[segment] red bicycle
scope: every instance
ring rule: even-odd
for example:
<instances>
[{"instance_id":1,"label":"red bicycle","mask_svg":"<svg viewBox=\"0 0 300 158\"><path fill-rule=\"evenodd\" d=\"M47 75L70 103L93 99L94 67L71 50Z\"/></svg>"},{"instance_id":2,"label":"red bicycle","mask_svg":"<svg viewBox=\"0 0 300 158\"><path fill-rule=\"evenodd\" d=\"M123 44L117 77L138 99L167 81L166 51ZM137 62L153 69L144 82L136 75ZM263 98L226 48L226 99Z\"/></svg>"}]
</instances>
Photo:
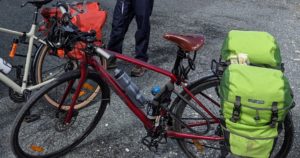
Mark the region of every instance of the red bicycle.
<instances>
[{"instance_id":1,"label":"red bicycle","mask_svg":"<svg viewBox=\"0 0 300 158\"><path fill-rule=\"evenodd\" d=\"M72 55L80 61L79 70L67 72L63 75L34 94L22 108L15 120L12 130L11 141L13 152L19 157L57 157L65 154L76 146L87 137L96 126L110 101L110 88L112 88L115 92L135 115L141 120L147 132L146 136L142 138L142 143L147 146L150 150L156 150L161 143L166 143L166 138L172 138L177 139L180 146L188 157L200 157L206 155L210 157L226 157L229 153L226 147L226 142L223 138L223 133L220 124L221 117L219 113L220 107L220 101L218 97L218 91L219 77L216 75L205 77L189 84L187 82L188 73L195 68L195 60L198 50L204 45L204 37L199 35L181 35L168 33L164 35L164 38L174 43L179 47L175 63L171 72L165 70L144 62L116 53L92 45L95 33L80 33L76 32L76 37L89 43L84 51L78 49L78 55ZM154 89L155 95L152 101L147 101L126 74L117 68L114 76L104 69L98 61L99 56L109 60L114 58L128 62L145 68L163 75L169 78L169 82L160 90ZM293 126L290 113L282 124L282 130L273 151L272 157L286 157L290 149L293 138ZM84 101L82 98L78 99L81 93L95 93L93 87L100 87L95 99L82 109L74 109L76 103ZM50 95L61 104L57 107L49 106L47 102L42 99L45 94ZM67 111L60 108L64 105L70 107ZM87 86L83 83L88 83L93 86ZM140 107L147 106L145 111Z\"/></svg>"}]
</instances>

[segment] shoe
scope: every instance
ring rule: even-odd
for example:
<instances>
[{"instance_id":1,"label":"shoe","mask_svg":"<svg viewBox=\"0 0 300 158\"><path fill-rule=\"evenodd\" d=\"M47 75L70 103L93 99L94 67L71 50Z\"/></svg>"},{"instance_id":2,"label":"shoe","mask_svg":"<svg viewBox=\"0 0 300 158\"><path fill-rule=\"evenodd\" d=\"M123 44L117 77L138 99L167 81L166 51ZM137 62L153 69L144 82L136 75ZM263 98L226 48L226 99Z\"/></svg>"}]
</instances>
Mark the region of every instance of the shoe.
<instances>
[{"instance_id":1,"label":"shoe","mask_svg":"<svg viewBox=\"0 0 300 158\"><path fill-rule=\"evenodd\" d=\"M113 60L109 62L107 68L108 69L115 69L117 67L116 60Z\"/></svg>"},{"instance_id":2,"label":"shoe","mask_svg":"<svg viewBox=\"0 0 300 158\"><path fill-rule=\"evenodd\" d=\"M142 67L138 66L137 66L133 67L133 69L131 71L131 76L134 77L139 77L143 76L146 70Z\"/></svg>"}]
</instances>

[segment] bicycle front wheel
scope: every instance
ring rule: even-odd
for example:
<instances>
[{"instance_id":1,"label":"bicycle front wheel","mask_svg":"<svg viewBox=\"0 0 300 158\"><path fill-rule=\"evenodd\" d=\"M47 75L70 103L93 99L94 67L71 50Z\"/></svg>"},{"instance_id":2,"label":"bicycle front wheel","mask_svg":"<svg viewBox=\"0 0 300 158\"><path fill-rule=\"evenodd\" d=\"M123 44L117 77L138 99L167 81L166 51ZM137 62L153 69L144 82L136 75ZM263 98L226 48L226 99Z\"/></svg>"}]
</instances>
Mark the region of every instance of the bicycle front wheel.
<instances>
[{"instance_id":1,"label":"bicycle front wheel","mask_svg":"<svg viewBox=\"0 0 300 158\"><path fill-rule=\"evenodd\" d=\"M211 158L220 157L225 157L231 154L225 146L224 140L220 141L197 140L185 139L177 139L178 143L181 148L186 154L187 156L192 158L199 157L207 157ZM220 100L218 92L219 81L217 77L209 77L194 83L188 87L189 89L196 98L200 100L203 105L215 116L219 119L220 117ZM270 158L283 158L287 156L291 148L293 141L293 136L294 127L292 121L292 117L290 113L286 116L285 120L282 124L282 128L277 139ZM173 109L178 118L180 118L184 123L189 125L194 124L190 128L197 132L202 132L208 129L205 124L197 125L197 121L202 122L206 120L193 109L183 101L178 98L173 107ZM208 132L204 135L209 136L223 136L221 126L217 123L210 123L211 126ZM179 131L177 132L194 133L188 129L182 126L182 124L178 121L174 120L174 130ZM183 96L194 104L197 105L186 93L182 93ZM206 114L208 120L213 120L203 109L198 106L199 110Z\"/></svg>"},{"instance_id":2,"label":"bicycle front wheel","mask_svg":"<svg viewBox=\"0 0 300 158\"><path fill-rule=\"evenodd\" d=\"M73 71L67 73L58 79L47 85L35 93L21 109L14 122L12 130L11 141L13 152L19 157L57 157L69 151L81 142L96 126L103 114L109 101L109 97L110 93L107 84L95 73L88 73L85 84L89 83L89 86L83 87L80 93L96 93L91 87L100 87L100 89L93 99L88 101L89 104L80 109L72 111L71 121L65 124L65 119L69 111L62 110L48 104L51 104L42 98L46 93L57 102L60 102L70 82L74 81L74 84L66 98L64 103L66 106L71 104L72 98L80 77L80 71ZM85 100L76 100L77 104Z\"/></svg>"},{"instance_id":3,"label":"bicycle front wheel","mask_svg":"<svg viewBox=\"0 0 300 158\"><path fill-rule=\"evenodd\" d=\"M61 58L57 56L49 46L45 45L41 45L41 46L38 50L37 55L37 59L35 67L35 80L37 84L41 83L48 80L61 75L67 72L72 70L77 69L78 66L77 61L66 58ZM94 100L92 99L96 96L95 95L91 95L88 97L90 98L85 101L75 105L75 109L79 109L84 107L88 104L88 100ZM45 94L44 97L51 105L58 107L59 103L57 102L47 94ZM104 68L106 68L106 60L101 60L101 63ZM95 93L99 93L100 87L96 87L98 88L95 88ZM63 105L62 109L68 110L68 107Z\"/></svg>"}]
</instances>

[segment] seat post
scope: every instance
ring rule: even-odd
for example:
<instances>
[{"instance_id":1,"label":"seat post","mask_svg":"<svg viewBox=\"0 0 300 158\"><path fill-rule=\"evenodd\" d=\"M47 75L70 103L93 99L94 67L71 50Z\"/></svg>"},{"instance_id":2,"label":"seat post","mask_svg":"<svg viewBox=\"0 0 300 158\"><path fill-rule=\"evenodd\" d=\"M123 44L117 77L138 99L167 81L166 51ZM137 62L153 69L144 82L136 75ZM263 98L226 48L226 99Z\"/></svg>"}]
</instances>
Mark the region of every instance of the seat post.
<instances>
[{"instance_id":1,"label":"seat post","mask_svg":"<svg viewBox=\"0 0 300 158\"><path fill-rule=\"evenodd\" d=\"M182 61L182 58L183 60L186 56L186 54L179 46L177 53L176 60L174 66L172 70L172 73L176 75L177 77L181 74L180 73L179 67Z\"/></svg>"}]
</instances>

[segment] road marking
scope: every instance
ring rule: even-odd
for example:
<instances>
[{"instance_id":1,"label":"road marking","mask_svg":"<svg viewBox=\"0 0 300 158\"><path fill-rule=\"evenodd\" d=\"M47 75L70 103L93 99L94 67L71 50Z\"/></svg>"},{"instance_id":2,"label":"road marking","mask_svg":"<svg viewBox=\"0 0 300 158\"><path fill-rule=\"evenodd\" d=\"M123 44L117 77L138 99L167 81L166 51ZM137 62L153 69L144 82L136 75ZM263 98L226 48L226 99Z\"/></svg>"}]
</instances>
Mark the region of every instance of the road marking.
<instances>
[{"instance_id":1,"label":"road marking","mask_svg":"<svg viewBox=\"0 0 300 158\"><path fill-rule=\"evenodd\" d=\"M296 50L295 53L299 53L300 55L300 50Z\"/></svg>"},{"instance_id":2,"label":"road marking","mask_svg":"<svg viewBox=\"0 0 300 158\"><path fill-rule=\"evenodd\" d=\"M292 59L295 61L300 61L300 58L295 58L297 59Z\"/></svg>"}]
</instances>

